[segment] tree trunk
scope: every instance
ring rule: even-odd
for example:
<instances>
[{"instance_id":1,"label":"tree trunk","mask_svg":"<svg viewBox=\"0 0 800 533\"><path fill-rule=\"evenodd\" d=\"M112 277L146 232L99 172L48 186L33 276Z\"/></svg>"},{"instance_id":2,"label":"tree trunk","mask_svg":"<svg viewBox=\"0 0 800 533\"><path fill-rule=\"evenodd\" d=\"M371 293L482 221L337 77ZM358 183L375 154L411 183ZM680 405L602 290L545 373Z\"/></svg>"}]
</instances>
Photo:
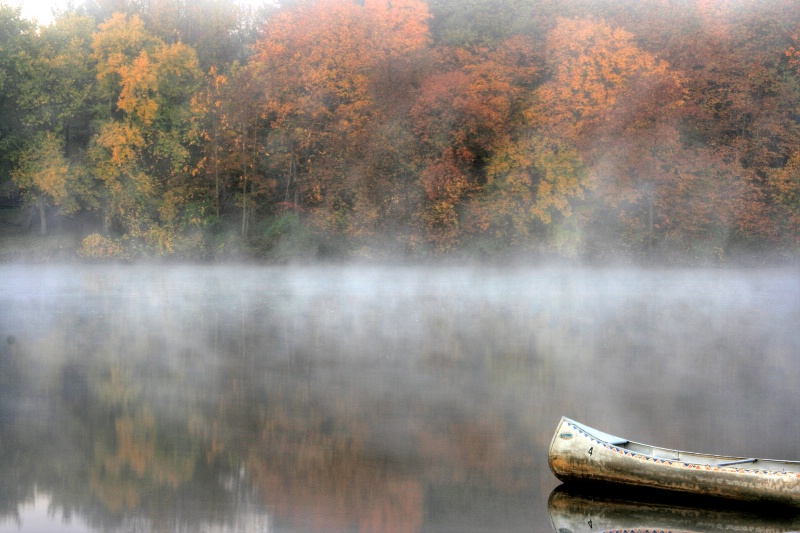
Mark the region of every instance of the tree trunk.
<instances>
[{"instance_id":1,"label":"tree trunk","mask_svg":"<svg viewBox=\"0 0 800 533\"><path fill-rule=\"evenodd\" d=\"M41 196L37 201L38 208L40 221L40 235L44 237L47 233L47 227L46 210L44 200Z\"/></svg>"},{"instance_id":2,"label":"tree trunk","mask_svg":"<svg viewBox=\"0 0 800 533\"><path fill-rule=\"evenodd\" d=\"M246 123L244 119L241 122L241 156L242 174L243 186L242 209L242 220L241 235L243 240L247 241L247 219L248 215L247 206L247 147L246 149L247 138Z\"/></svg>"},{"instance_id":3,"label":"tree trunk","mask_svg":"<svg viewBox=\"0 0 800 533\"><path fill-rule=\"evenodd\" d=\"M108 236L110 232L111 226L111 220L110 209L107 205L104 206L102 211L103 215L102 226L102 233L104 236Z\"/></svg>"},{"instance_id":4,"label":"tree trunk","mask_svg":"<svg viewBox=\"0 0 800 533\"><path fill-rule=\"evenodd\" d=\"M242 219L242 239L246 241L247 239L248 228L247 227L248 214L247 203L247 175L244 176L243 191Z\"/></svg>"},{"instance_id":5,"label":"tree trunk","mask_svg":"<svg viewBox=\"0 0 800 533\"><path fill-rule=\"evenodd\" d=\"M648 229L648 258L652 258L653 249L654 243L654 207L653 194L651 193L649 198Z\"/></svg>"},{"instance_id":6,"label":"tree trunk","mask_svg":"<svg viewBox=\"0 0 800 533\"><path fill-rule=\"evenodd\" d=\"M213 125L213 144L214 164L215 186L215 210L217 221L220 217L220 181L219 158L218 151L219 153L218 127L215 121Z\"/></svg>"}]
</instances>

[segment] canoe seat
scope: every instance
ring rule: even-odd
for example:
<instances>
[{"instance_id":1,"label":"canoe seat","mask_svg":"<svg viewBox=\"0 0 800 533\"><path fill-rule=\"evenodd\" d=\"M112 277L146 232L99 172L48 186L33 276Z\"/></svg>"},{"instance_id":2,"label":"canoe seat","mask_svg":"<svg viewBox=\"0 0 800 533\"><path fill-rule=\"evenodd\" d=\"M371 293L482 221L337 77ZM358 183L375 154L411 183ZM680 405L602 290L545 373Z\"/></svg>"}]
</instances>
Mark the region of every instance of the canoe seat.
<instances>
[{"instance_id":1,"label":"canoe seat","mask_svg":"<svg viewBox=\"0 0 800 533\"><path fill-rule=\"evenodd\" d=\"M609 445L622 446L628 444L629 441L625 439L619 438L614 438L616 439L611 439L607 441Z\"/></svg>"}]
</instances>

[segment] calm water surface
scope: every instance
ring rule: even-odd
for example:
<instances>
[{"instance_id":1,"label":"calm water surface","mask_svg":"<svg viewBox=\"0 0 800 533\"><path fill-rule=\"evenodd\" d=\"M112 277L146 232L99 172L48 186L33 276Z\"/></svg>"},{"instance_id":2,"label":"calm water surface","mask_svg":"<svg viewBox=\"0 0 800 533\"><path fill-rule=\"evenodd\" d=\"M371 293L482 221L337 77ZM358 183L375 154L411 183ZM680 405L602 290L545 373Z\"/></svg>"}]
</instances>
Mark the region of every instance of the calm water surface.
<instances>
[{"instance_id":1,"label":"calm water surface","mask_svg":"<svg viewBox=\"0 0 800 533\"><path fill-rule=\"evenodd\" d=\"M800 270L646 270L299 267L1 267L0 272L0 531L168 531L293 532L552 531L547 499L558 484L546 465L546 450L559 417L563 414L615 434L668 447L723 454L800 459Z\"/></svg>"}]
</instances>

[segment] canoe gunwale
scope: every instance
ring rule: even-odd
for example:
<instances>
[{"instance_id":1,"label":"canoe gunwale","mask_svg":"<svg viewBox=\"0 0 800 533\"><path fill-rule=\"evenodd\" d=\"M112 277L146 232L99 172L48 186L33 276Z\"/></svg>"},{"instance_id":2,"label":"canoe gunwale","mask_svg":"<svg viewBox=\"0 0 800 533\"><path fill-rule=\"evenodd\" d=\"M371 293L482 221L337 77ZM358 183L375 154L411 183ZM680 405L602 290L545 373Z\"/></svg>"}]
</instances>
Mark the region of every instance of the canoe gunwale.
<instances>
[{"instance_id":1,"label":"canoe gunwale","mask_svg":"<svg viewBox=\"0 0 800 533\"><path fill-rule=\"evenodd\" d=\"M740 464L755 463L790 466L788 470L784 469L776 472L795 472L800 474L800 461L781 460L760 458L716 455L685 451L650 445L614 436L595 429L565 417L562 420L579 428L592 437L609 445L628 450L641 455L646 455L659 460L663 459L675 462L680 462L703 466L720 467L735 466ZM644 453L641 449L653 449L665 454L663 457L659 455ZM619 444L608 440L605 437L624 442ZM762 468L750 469L751 470L770 470Z\"/></svg>"}]
</instances>

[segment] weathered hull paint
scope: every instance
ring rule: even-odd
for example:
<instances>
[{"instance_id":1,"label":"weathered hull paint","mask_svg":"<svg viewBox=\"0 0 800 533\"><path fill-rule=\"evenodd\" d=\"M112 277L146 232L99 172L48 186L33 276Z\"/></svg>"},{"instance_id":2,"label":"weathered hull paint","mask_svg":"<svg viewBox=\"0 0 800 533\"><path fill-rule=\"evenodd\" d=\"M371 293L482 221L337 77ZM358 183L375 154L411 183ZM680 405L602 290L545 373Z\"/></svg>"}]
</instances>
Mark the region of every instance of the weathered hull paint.
<instances>
[{"instance_id":1,"label":"weathered hull paint","mask_svg":"<svg viewBox=\"0 0 800 533\"><path fill-rule=\"evenodd\" d=\"M777 502L792 505L800 505L800 462L716 456L660 448L614 437L566 418L562 418L551 441L548 457L549 465L555 476L562 480L600 481L692 493L715 497L752 501Z\"/></svg>"}]
</instances>

